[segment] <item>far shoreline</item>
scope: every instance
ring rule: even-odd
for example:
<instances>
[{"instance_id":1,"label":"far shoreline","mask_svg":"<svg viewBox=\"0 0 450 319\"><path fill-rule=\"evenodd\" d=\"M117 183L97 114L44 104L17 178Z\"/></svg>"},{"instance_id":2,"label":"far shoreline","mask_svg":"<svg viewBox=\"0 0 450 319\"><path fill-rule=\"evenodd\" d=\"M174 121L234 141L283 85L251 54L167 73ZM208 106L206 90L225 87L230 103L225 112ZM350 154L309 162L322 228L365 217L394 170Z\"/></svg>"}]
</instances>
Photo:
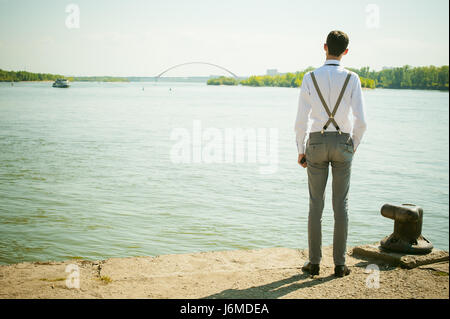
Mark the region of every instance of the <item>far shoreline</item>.
<instances>
[{"instance_id":1,"label":"far shoreline","mask_svg":"<svg viewBox=\"0 0 450 319\"><path fill-rule=\"evenodd\" d=\"M211 87L240 87L263 88L273 88L290 89L294 89L299 90L299 87L292 87L270 86L259 86L235 85L208 85L204 83L197 81L184 81L176 80L172 81L168 80L163 81L165 82L156 82L158 83L195 83L204 84ZM405 91L409 90L416 91L439 92L449 93L449 90L441 89L412 88L393 88L378 87L374 88L362 88L363 91L386 90L400 90ZM135 83L155 83L155 81L150 80L148 81L84 81L76 80L74 81L70 81L70 83L122 83L126 84ZM53 83L53 80L38 80L34 81L0 81L0 83L8 83L12 84L17 83Z\"/></svg>"}]
</instances>

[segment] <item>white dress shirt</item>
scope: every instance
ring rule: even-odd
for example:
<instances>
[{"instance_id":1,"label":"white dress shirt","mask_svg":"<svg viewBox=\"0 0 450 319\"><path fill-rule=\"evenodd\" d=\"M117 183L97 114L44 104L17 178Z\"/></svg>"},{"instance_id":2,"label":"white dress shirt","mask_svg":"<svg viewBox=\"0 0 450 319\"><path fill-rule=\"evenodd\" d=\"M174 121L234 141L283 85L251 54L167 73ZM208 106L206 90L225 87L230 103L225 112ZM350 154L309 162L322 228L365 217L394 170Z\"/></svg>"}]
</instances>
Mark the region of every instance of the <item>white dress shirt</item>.
<instances>
[{"instance_id":1,"label":"white dress shirt","mask_svg":"<svg viewBox=\"0 0 450 319\"><path fill-rule=\"evenodd\" d=\"M345 92L334 118L340 129L344 133L350 133L354 143L355 150L359 145L367 127L365 117L363 104L364 104L360 80L358 74L344 69L338 60L326 60L324 65L314 70L314 74L321 92L326 103L331 112L332 112L349 71L351 76ZM306 137L309 125L310 129L309 132L321 132L329 117L315 89L310 72L304 75L300 93L297 117L295 123L295 127L297 146L299 154L304 154L307 140ZM331 122L326 131L337 131ZM338 66L328 64L339 64Z\"/></svg>"}]
</instances>

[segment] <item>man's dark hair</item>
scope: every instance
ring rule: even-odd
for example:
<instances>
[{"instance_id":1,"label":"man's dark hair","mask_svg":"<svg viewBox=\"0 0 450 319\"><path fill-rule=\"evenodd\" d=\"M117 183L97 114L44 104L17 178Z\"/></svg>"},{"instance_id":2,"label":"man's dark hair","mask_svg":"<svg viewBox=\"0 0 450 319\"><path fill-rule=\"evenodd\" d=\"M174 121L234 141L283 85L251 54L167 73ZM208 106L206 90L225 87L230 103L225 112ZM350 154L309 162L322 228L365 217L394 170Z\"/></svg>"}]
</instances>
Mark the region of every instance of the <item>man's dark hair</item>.
<instances>
[{"instance_id":1,"label":"man's dark hair","mask_svg":"<svg viewBox=\"0 0 450 319\"><path fill-rule=\"evenodd\" d=\"M349 43L349 39L347 34L341 31L332 31L328 34L326 42L328 49L328 53L331 55L336 56L340 56L347 48Z\"/></svg>"}]
</instances>

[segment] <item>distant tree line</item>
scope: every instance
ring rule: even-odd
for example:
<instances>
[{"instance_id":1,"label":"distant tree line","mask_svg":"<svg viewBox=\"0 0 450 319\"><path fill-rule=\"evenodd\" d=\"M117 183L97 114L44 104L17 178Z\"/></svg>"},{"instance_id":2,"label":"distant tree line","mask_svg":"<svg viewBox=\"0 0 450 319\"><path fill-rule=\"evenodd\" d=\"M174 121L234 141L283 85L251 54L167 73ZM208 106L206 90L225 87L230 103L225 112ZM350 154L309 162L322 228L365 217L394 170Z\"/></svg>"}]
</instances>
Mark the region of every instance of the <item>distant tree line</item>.
<instances>
[{"instance_id":1,"label":"distant tree line","mask_svg":"<svg viewBox=\"0 0 450 319\"><path fill-rule=\"evenodd\" d=\"M0 69L0 82L7 82L30 81L53 81L60 78L69 79L71 79L60 75L44 73L34 73L23 71L7 71Z\"/></svg>"},{"instance_id":2,"label":"distant tree line","mask_svg":"<svg viewBox=\"0 0 450 319\"><path fill-rule=\"evenodd\" d=\"M239 81L237 79L230 77L221 76L221 77L209 79L207 82L207 85L238 85L239 83Z\"/></svg>"},{"instance_id":3,"label":"distant tree line","mask_svg":"<svg viewBox=\"0 0 450 319\"><path fill-rule=\"evenodd\" d=\"M277 75L269 76L271 75L257 76L251 76L247 79L240 82L241 85L247 86L262 87L260 86L281 87L300 87L303 79L303 77L306 72L297 72L295 73L288 73L281 75Z\"/></svg>"},{"instance_id":4,"label":"distant tree line","mask_svg":"<svg viewBox=\"0 0 450 319\"><path fill-rule=\"evenodd\" d=\"M66 79L70 81L84 81L107 82L128 82L128 78L124 77L97 76L81 77L67 77L62 75L43 73L34 73L23 71L7 71L0 69L0 82L8 82L31 81L53 81L57 79Z\"/></svg>"},{"instance_id":5,"label":"distant tree line","mask_svg":"<svg viewBox=\"0 0 450 319\"><path fill-rule=\"evenodd\" d=\"M356 73L361 77L367 78L375 81L375 86L377 87L397 89L419 89L442 90L449 90L449 66L444 66L438 67L434 66L416 67L406 66L385 69L378 71L371 71L369 67L364 67L360 69L349 69Z\"/></svg>"},{"instance_id":6,"label":"distant tree line","mask_svg":"<svg viewBox=\"0 0 450 319\"><path fill-rule=\"evenodd\" d=\"M405 66L401 67L385 69L378 71L370 70L368 66L360 69L348 68L352 71L358 74L360 78L362 88L377 88L375 87L398 89L416 89L449 90L449 66L445 66L437 67L433 66L423 67L416 67ZM300 87L305 74L314 69L310 66L308 69L294 73L289 73L271 76L267 75L259 76L251 76L247 79L239 81L233 78L222 77L208 80L207 85L235 85L239 84L247 86L262 87L262 86L281 87Z\"/></svg>"},{"instance_id":7,"label":"distant tree line","mask_svg":"<svg viewBox=\"0 0 450 319\"><path fill-rule=\"evenodd\" d=\"M308 69L294 73L289 73L277 75L250 76L250 78L239 81L233 78L228 77L224 77L209 79L207 82L208 85L236 85L240 84L245 86L262 87L289 87L296 88L301 86L303 78L305 74L314 68L308 68ZM375 81L371 79L361 78L361 82L363 87L370 88L375 88Z\"/></svg>"}]
</instances>

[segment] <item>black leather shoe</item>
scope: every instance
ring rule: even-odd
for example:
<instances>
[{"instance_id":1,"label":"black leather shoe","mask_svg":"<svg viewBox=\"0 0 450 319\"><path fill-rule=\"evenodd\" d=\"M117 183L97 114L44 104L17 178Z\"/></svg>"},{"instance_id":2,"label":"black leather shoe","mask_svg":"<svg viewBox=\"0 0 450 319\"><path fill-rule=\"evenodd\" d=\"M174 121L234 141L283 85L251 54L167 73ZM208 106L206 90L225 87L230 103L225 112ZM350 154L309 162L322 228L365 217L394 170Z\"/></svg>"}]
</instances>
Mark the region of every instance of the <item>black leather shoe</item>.
<instances>
[{"instance_id":1,"label":"black leather shoe","mask_svg":"<svg viewBox=\"0 0 450 319\"><path fill-rule=\"evenodd\" d=\"M346 276L350 274L350 270L346 265L342 265L340 266L335 266L335 276L338 277L342 277Z\"/></svg>"},{"instance_id":2,"label":"black leather shoe","mask_svg":"<svg viewBox=\"0 0 450 319\"><path fill-rule=\"evenodd\" d=\"M306 264L302 267L302 271L310 273L311 276L318 275L319 275L320 268L319 264L311 264L310 262L306 262L308 263Z\"/></svg>"}]
</instances>

